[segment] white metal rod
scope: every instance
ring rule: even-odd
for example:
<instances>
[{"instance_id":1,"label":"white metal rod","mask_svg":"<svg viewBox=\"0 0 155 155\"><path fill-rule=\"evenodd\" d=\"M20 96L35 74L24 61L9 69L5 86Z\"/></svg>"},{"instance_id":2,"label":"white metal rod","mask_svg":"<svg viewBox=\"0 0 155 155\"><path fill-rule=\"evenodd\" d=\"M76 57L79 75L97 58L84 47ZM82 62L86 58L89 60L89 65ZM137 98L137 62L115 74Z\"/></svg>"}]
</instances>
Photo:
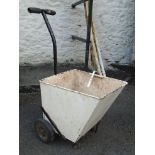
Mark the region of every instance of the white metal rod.
<instances>
[{"instance_id":1,"label":"white metal rod","mask_svg":"<svg viewBox=\"0 0 155 155\"><path fill-rule=\"evenodd\" d=\"M91 76L87 85L87 87L91 87L90 86L92 82L92 80L96 71L93 71L92 75Z\"/></svg>"}]
</instances>

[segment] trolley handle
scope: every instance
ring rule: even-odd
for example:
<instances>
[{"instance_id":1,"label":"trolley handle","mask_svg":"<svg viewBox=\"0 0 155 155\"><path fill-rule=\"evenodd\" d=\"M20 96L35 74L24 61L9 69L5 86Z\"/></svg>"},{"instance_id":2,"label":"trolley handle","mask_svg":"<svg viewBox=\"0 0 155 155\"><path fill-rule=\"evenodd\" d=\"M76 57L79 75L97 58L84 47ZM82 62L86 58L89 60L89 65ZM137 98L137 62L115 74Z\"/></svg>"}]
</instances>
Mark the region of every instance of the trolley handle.
<instances>
[{"instance_id":1,"label":"trolley handle","mask_svg":"<svg viewBox=\"0 0 155 155\"><path fill-rule=\"evenodd\" d=\"M55 15L56 13L55 11L47 9L43 9L31 7L29 7L28 10L29 13L35 13L40 14L42 15L46 25L51 37L53 45L53 49L54 61L54 73L56 76L57 72L57 50L56 39L55 37L51 26L46 15L47 14L51 15Z\"/></svg>"},{"instance_id":2,"label":"trolley handle","mask_svg":"<svg viewBox=\"0 0 155 155\"><path fill-rule=\"evenodd\" d=\"M36 8L30 7L29 9L28 7L28 12L31 13L35 13L40 14L41 13L41 9L40 8Z\"/></svg>"},{"instance_id":3,"label":"trolley handle","mask_svg":"<svg viewBox=\"0 0 155 155\"><path fill-rule=\"evenodd\" d=\"M56 13L54 10L44 9L37 8L33 7L29 7L28 10L29 13L35 13L39 14L43 12L46 14L51 15L55 15Z\"/></svg>"}]
</instances>

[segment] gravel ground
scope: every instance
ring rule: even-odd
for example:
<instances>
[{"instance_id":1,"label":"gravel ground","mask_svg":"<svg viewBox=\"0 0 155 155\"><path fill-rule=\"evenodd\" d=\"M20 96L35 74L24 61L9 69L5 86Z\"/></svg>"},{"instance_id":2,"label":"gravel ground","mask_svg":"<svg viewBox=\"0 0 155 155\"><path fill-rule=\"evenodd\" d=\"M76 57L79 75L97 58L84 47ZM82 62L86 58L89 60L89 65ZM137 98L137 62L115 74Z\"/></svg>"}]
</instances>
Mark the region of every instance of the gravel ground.
<instances>
[{"instance_id":1,"label":"gravel ground","mask_svg":"<svg viewBox=\"0 0 155 155\"><path fill-rule=\"evenodd\" d=\"M135 155L135 85L128 85L123 91L117 99L103 118L99 126L97 133L92 132L88 132L84 137L83 136L75 146L70 142L68 140L64 140L59 137L51 144L45 144L38 140L34 131L33 125L35 120L41 117L42 115L40 108L41 102L40 92L30 93L20 93L20 148L19 146L20 151L20 155L43 155L41 154L48 155Z\"/></svg>"}]
</instances>

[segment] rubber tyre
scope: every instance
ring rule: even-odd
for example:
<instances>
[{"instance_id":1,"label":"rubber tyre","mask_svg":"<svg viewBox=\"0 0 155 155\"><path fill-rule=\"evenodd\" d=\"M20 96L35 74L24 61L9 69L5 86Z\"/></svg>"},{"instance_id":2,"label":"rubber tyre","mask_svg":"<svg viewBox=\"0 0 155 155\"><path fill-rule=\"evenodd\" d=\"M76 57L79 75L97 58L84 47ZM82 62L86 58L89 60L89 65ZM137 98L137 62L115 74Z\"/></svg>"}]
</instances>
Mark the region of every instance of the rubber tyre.
<instances>
[{"instance_id":1,"label":"rubber tyre","mask_svg":"<svg viewBox=\"0 0 155 155\"><path fill-rule=\"evenodd\" d=\"M40 120L39 118L36 122L35 120L35 125L34 123L35 130L39 139L43 142L45 143L49 143L53 141L54 141L55 137L55 134L52 128L52 127L49 122L42 118Z\"/></svg>"}]
</instances>

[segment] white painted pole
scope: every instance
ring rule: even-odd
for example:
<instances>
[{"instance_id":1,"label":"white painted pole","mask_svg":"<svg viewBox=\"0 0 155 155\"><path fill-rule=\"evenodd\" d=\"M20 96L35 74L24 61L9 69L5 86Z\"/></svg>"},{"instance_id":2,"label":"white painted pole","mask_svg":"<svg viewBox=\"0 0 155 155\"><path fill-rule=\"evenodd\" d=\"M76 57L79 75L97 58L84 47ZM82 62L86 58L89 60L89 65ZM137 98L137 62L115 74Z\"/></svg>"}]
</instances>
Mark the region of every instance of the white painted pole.
<instances>
[{"instance_id":1,"label":"white painted pole","mask_svg":"<svg viewBox=\"0 0 155 155\"><path fill-rule=\"evenodd\" d=\"M93 71L92 75L91 76L87 85L87 87L91 87L90 86L92 82L92 80L96 71Z\"/></svg>"}]
</instances>

